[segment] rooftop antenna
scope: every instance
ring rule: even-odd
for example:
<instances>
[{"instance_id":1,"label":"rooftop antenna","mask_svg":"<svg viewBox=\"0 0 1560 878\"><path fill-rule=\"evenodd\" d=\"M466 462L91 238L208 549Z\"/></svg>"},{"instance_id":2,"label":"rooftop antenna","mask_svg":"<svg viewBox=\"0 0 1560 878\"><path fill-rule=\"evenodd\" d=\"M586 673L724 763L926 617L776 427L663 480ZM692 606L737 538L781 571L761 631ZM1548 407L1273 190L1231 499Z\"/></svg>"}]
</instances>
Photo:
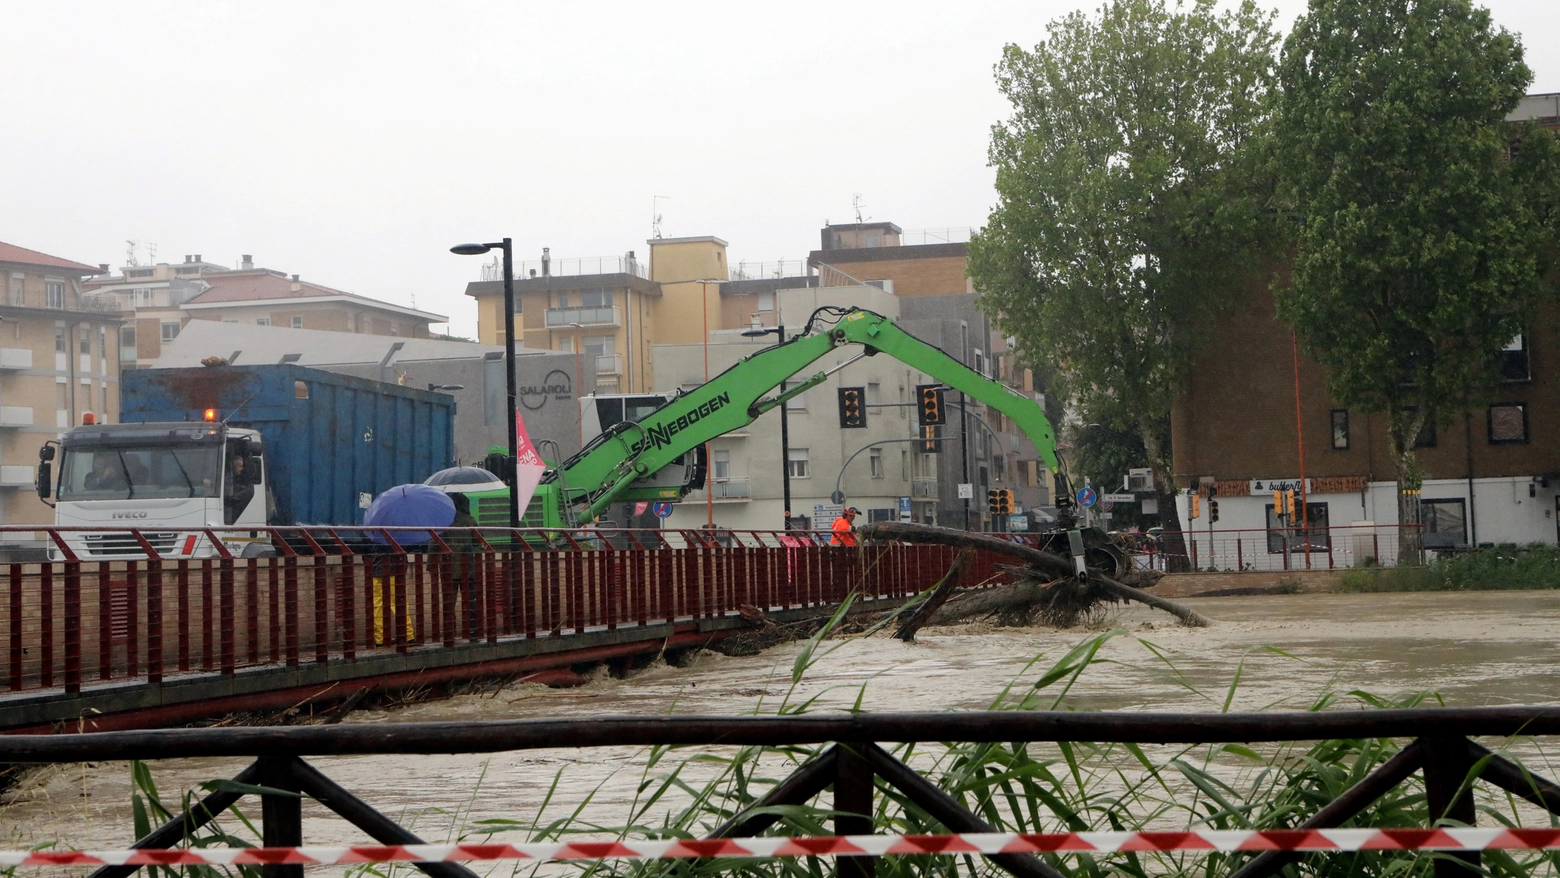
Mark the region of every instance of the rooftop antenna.
<instances>
[{"instance_id":1,"label":"rooftop antenna","mask_svg":"<svg viewBox=\"0 0 1560 878\"><path fill-rule=\"evenodd\" d=\"M855 193L853 196L853 206L855 213L856 223L859 224L863 223L863 217L861 209L864 205L861 193Z\"/></svg>"},{"instance_id":2,"label":"rooftop antenna","mask_svg":"<svg viewBox=\"0 0 1560 878\"><path fill-rule=\"evenodd\" d=\"M658 208L658 201L663 199L667 200L671 200L671 196L661 196L657 195L652 197L652 209L653 219L652 226L653 238L658 239L662 238L661 224L662 222L662 216Z\"/></svg>"},{"instance_id":3,"label":"rooftop antenna","mask_svg":"<svg viewBox=\"0 0 1560 878\"><path fill-rule=\"evenodd\" d=\"M146 244L148 255L147 265L155 265L156 263L155 259L156 255L157 245L155 242L150 242Z\"/></svg>"},{"instance_id":4,"label":"rooftop antenna","mask_svg":"<svg viewBox=\"0 0 1560 878\"><path fill-rule=\"evenodd\" d=\"M136 252L136 248L139 242L132 240L127 240L126 267L138 267L140 263L137 261Z\"/></svg>"}]
</instances>

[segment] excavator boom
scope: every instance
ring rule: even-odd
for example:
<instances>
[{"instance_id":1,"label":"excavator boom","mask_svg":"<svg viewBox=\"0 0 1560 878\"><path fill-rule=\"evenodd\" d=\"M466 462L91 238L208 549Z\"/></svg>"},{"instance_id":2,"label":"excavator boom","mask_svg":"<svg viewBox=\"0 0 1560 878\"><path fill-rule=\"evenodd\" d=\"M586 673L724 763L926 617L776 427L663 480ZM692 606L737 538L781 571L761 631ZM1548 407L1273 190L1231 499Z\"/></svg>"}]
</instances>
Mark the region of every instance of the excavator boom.
<instances>
[{"instance_id":1,"label":"excavator boom","mask_svg":"<svg viewBox=\"0 0 1560 878\"><path fill-rule=\"evenodd\" d=\"M809 366L837 347L849 344L863 345L864 355L885 354L1004 414L1022 429L1053 473L1060 472L1054 430L1037 402L963 365L951 356L895 326L887 317L870 311L824 307L817 310L799 335L747 356L705 384L681 394L639 420L616 423L544 477L534 502L541 504L547 526L576 526L596 519L611 503L621 500L636 480L650 475L715 438L745 426L786 399L824 381L833 370L806 375ZM784 382L793 382L784 395L767 396Z\"/></svg>"}]
</instances>

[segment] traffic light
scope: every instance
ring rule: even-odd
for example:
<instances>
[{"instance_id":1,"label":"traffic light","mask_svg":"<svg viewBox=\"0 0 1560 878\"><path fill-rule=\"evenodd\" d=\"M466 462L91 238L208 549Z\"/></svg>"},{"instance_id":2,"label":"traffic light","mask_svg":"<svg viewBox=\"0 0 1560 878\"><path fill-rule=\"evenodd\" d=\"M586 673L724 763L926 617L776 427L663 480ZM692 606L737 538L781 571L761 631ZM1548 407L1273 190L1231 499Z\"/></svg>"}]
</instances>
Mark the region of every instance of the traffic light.
<instances>
[{"instance_id":1,"label":"traffic light","mask_svg":"<svg viewBox=\"0 0 1560 878\"><path fill-rule=\"evenodd\" d=\"M838 391L839 415L841 428L867 428L866 416L864 405L865 387L841 387Z\"/></svg>"},{"instance_id":2,"label":"traffic light","mask_svg":"<svg viewBox=\"0 0 1560 878\"><path fill-rule=\"evenodd\" d=\"M1273 492L1273 508L1275 516L1282 516L1286 514L1284 508L1284 491L1275 489Z\"/></svg>"},{"instance_id":3,"label":"traffic light","mask_svg":"<svg viewBox=\"0 0 1560 878\"><path fill-rule=\"evenodd\" d=\"M997 492L998 512L1003 515L1008 515L1012 513L1013 503L1013 492L1009 489L1002 489Z\"/></svg>"},{"instance_id":4,"label":"traffic light","mask_svg":"<svg viewBox=\"0 0 1560 878\"><path fill-rule=\"evenodd\" d=\"M1209 523L1215 523L1219 521L1219 505L1217 500L1213 500L1211 499L1209 503Z\"/></svg>"},{"instance_id":5,"label":"traffic light","mask_svg":"<svg viewBox=\"0 0 1560 878\"><path fill-rule=\"evenodd\" d=\"M943 391L939 385L930 385L917 385L916 389L918 402L918 422L922 427L946 424L946 412L944 406Z\"/></svg>"},{"instance_id":6,"label":"traffic light","mask_svg":"<svg viewBox=\"0 0 1560 878\"><path fill-rule=\"evenodd\" d=\"M939 427L931 425L921 426L921 441L915 444L920 452L931 454L940 453L940 445L938 433Z\"/></svg>"},{"instance_id":7,"label":"traffic light","mask_svg":"<svg viewBox=\"0 0 1560 878\"><path fill-rule=\"evenodd\" d=\"M1200 517L1200 502L1201 498L1199 494L1194 493L1189 496L1189 519L1196 519Z\"/></svg>"},{"instance_id":8,"label":"traffic light","mask_svg":"<svg viewBox=\"0 0 1560 878\"><path fill-rule=\"evenodd\" d=\"M1001 515L1001 500L1000 498L1001 492L997 490L988 490L988 512L993 516Z\"/></svg>"},{"instance_id":9,"label":"traffic light","mask_svg":"<svg viewBox=\"0 0 1560 878\"><path fill-rule=\"evenodd\" d=\"M1292 489L1285 490L1285 514L1292 518L1297 514L1296 503L1296 492Z\"/></svg>"}]
</instances>

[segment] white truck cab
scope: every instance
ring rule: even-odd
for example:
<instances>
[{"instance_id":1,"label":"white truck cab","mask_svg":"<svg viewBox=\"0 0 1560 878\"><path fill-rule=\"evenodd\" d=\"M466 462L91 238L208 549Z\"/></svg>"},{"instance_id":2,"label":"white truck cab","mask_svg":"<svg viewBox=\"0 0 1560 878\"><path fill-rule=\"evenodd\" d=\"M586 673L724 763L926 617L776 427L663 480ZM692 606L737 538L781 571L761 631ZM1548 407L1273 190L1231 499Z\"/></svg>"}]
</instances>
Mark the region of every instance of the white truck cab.
<instances>
[{"instance_id":1,"label":"white truck cab","mask_svg":"<svg viewBox=\"0 0 1560 878\"><path fill-rule=\"evenodd\" d=\"M76 426L40 450L38 492L46 502L53 493L57 527L103 527L102 532L63 532L62 537L80 560L125 560L148 557L131 530L113 530L114 526L136 528L162 558L209 558L220 554L204 530L209 528L232 555L249 556L269 553L271 542L267 532L222 530L233 527L264 528L269 518L263 440L257 431L213 423L138 423ZM51 543L50 558L59 561L64 555Z\"/></svg>"}]
</instances>

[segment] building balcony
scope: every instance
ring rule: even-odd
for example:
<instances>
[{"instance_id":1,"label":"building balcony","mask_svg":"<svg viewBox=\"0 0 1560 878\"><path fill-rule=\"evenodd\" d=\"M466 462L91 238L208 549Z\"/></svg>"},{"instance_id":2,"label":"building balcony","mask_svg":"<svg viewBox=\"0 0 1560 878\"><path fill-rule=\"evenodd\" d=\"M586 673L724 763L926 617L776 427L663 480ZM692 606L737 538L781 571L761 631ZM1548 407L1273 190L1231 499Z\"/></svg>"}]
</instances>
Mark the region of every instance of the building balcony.
<instances>
[{"instance_id":1,"label":"building balcony","mask_svg":"<svg viewBox=\"0 0 1560 878\"><path fill-rule=\"evenodd\" d=\"M0 370L9 370L30 369L33 365L33 353L32 349L14 348L0 348Z\"/></svg>"},{"instance_id":2,"label":"building balcony","mask_svg":"<svg viewBox=\"0 0 1560 878\"><path fill-rule=\"evenodd\" d=\"M576 323L584 327L615 327L621 325L620 307L614 305L609 306L553 308L547 309L545 317L547 328L567 328Z\"/></svg>"},{"instance_id":3,"label":"building balcony","mask_svg":"<svg viewBox=\"0 0 1560 878\"><path fill-rule=\"evenodd\" d=\"M711 499L717 503L746 502L752 499L750 479L710 479L707 483L709 490L713 492ZM706 501L706 490L691 491L684 502L697 505Z\"/></svg>"},{"instance_id":4,"label":"building balcony","mask_svg":"<svg viewBox=\"0 0 1560 878\"><path fill-rule=\"evenodd\" d=\"M936 478L916 478L912 480L912 497L919 498L938 498L938 484Z\"/></svg>"},{"instance_id":5,"label":"building balcony","mask_svg":"<svg viewBox=\"0 0 1560 878\"><path fill-rule=\"evenodd\" d=\"M32 407L20 406L0 406L0 428L33 426L34 422Z\"/></svg>"},{"instance_id":6,"label":"building balcony","mask_svg":"<svg viewBox=\"0 0 1560 878\"><path fill-rule=\"evenodd\" d=\"M0 469L0 489L31 489L35 487L35 473L32 467L23 465L2 465Z\"/></svg>"},{"instance_id":7,"label":"building balcony","mask_svg":"<svg viewBox=\"0 0 1560 878\"><path fill-rule=\"evenodd\" d=\"M750 479L726 479L724 480L715 480L713 484L714 490L714 500L751 499Z\"/></svg>"},{"instance_id":8,"label":"building balcony","mask_svg":"<svg viewBox=\"0 0 1560 878\"><path fill-rule=\"evenodd\" d=\"M623 360L620 354L594 356L596 375L618 375L623 373Z\"/></svg>"}]
</instances>

